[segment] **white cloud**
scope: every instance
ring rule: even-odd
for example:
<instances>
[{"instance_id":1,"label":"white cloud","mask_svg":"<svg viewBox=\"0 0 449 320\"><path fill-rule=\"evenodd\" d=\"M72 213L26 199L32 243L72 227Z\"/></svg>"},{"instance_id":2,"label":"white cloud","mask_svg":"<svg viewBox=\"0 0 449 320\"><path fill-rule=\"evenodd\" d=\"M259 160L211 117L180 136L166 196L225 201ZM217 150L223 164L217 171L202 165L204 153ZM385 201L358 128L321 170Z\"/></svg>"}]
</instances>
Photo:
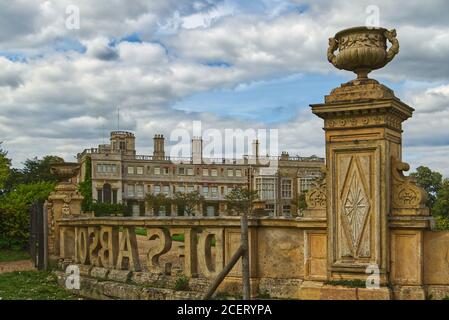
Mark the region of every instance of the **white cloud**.
<instances>
[{"instance_id":1,"label":"white cloud","mask_svg":"<svg viewBox=\"0 0 449 320\"><path fill-rule=\"evenodd\" d=\"M404 125L405 152L418 161L421 150L438 150L432 163L442 170L449 165L447 128L449 124L449 63L449 21L446 17L448 6L444 1L409 1L400 3L388 1L295 1L269 0L258 2L169 0L165 1L35 1L0 1L2 9L0 13L0 55L25 57L20 61L12 61L0 56L0 136L17 166L27 157L57 152L72 161L71 155L101 142L104 130L116 129L116 107L121 107L121 127L137 132L139 150L147 154L152 146L151 138L156 131L168 135L171 129L180 126L189 127L192 120L200 119L211 128L260 128L268 125L253 121L247 122L230 117L226 118L209 113L197 113L174 110L173 104L195 93L223 89L245 88L250 84L298 74L348 74L332 67L326 60L327 39L339 30L351 26L365 24L367 5L379 5L381 25L397 29L401 48L399 56L383 70L373 72L372 77L394 81L424 81L420 88L404 88L401 98L417 109L415 116ZM310 110L301 110L290 121L279 123L281 147L291 153L324 155L324 139L321 120L312 115ZM65 29L65 7L69 4L79 5L81 15L81 30ZM139 36L144 42L118 41L133 34ZM64 50L56 50L59 43L65 44Z\"/></svg>"}]
</instances>

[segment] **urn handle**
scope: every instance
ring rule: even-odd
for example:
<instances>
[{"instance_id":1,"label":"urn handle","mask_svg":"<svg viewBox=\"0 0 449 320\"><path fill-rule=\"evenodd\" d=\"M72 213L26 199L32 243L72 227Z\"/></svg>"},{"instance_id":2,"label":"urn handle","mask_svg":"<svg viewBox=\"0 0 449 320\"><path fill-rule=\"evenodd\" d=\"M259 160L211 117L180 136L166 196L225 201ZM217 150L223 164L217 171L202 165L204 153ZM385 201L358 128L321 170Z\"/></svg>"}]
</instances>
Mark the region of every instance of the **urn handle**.
<instances>
[{"instance_id":1,"label":"urn handle","mask_svg":"<svg viewBox=\"0 0 449 320\"><path fill-rule=\"evenodd\" d=\"M337 58L334 53L337 50L338 46L338 39L337 41L334 37L330 37L332 38L329 38L329 46L327 52L327 57L329 62L333 64L336 68L340 69L342 69L338 67L336 61Z\"/></svg>"},{"instance_id":2,"label":"urn handle","mask_svg":"<svg viewBox=\"0 0 449 320\"><path fill-rule=\"evenodd\" d=\"M399 51L399 43L396 37L397 35L396 31L397 30L394 29L385 31L384 34L385 38L390 42L392 46L390 48L387 52L386 61L386 63L390 62L396 55Z\"/></svg>"}]
</instances>

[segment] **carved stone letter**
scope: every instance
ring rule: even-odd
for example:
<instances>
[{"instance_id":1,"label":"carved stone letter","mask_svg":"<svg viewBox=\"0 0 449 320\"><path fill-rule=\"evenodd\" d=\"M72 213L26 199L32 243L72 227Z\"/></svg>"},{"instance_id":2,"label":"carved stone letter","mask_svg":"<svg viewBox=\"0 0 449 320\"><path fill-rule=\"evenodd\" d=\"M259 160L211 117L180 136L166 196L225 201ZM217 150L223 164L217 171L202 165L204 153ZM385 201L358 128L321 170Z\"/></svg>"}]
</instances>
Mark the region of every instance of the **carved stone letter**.
<instances>
[{"instance_id":1,"label":"carved stone letter","mask_svg":"<svg viewBox=\"0 0 449 320\"><path fill-rule=\"evenodd\" d=\"M171 249L172 245L172 241L170 233L167 229L159 228L147 228L147 234L150 240L154 240L158 239L155 244L155 245L150 247L147 253L147 267L150 272L159 273L166 273L170 267L167 262L164 268L160 266L159 257L166 253Z\"/></svg>"},{"instance_id":2,"label":"carved stone letter","mask_svg":"<svg viewBox=\"0 0 449 320\"><path fill-rule=\"evenodd\" d=\"M208 229L199 234L198 247L198 266L202 274L206 277L213 277L217 275L223 268L223 254L224 250L223 243L223 229ZM211 241L215 239L215 260L214 262L212 251L213 242Z\"/></svg>"},{"instance_id":3,"label":"carved stone letter","mask_svg":"<svg viewBox=\"0 0 449 320\"><path fill-rule=\"evenodd\" d=\"M98 266L106 268L113 268L115 265L118 253L118 231L116 227L104 227L106 226L102 227L101 226L99 238L100 244L100 248L98 252Z\"/></svg>"},{"instance_id":4,"label":"carved stone letter","mask_svg":"<svg viewBox=\"0 0 449 320\"><path fill-rule=\"evenodd\" d=\"M89 264L88 245L88 243L87 228L83 227L77 227L75 230L75 261L78 263L85 264Z\"/></svg>"},{"instance_id":5,"label":"carved stone letter","mask_svg":"<svg viewBox=\"0 0 449 320\"><path fill-rule=\"evenodd\" d=\"M119 248L119 252L118 254L116 268L124 270L138 271L141 269L139 259L137 247L137 241L134 229L133 227L124 227L122 232L120 233Z\"/></svg>"}]
</instances>

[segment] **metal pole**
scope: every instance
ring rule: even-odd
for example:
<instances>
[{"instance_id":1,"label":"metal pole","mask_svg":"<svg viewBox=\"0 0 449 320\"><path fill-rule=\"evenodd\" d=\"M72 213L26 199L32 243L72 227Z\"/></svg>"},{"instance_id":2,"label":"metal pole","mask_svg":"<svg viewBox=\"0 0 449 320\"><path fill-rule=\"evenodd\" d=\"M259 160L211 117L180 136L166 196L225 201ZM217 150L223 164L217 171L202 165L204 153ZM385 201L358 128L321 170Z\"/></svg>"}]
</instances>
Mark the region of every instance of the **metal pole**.
<instances>
[{"instance_id":1,"label":"metal pole","mask_svg":"<svg viewBox=\"0 0 449 320\"><path fill-rule=\"evenodd\" d=\"M243 248L242 263L242 270L243 292L243 300L250 300L250 289L249 268L250 270L249 263L249 255L248 232L248 216L251 212L252 206L252 168L251 163L248 170L248 177L249 203L247 212L242 212L241 223L241 247Z\"/></svg>"},{"instance_id":2,"label":"metal pole","mask_svg":"<svg viewBox=\"0 0 449 320\"><path fill-rule=\"evenodd\" d=\"M243 254L243 247L242 249L241 245L232 257L230 261L220 273L209 288L206 294L203 298L205 300L210 299L215 291L224 279L234 266Z\"/></svg>"},{"instance_id":3,"label":"metal pole","mask_svg":"<svg viewBox=\"0 0 449 320\"><path fill-rule=\"evenodd\" d=\"M250 300L250 291L249 268L249 257L248 234L248 220L247 213L242 213L241 224L241 246L243 250L242 261L242 269L243 291L243 300Z\"/></svg>"}]
</instances>

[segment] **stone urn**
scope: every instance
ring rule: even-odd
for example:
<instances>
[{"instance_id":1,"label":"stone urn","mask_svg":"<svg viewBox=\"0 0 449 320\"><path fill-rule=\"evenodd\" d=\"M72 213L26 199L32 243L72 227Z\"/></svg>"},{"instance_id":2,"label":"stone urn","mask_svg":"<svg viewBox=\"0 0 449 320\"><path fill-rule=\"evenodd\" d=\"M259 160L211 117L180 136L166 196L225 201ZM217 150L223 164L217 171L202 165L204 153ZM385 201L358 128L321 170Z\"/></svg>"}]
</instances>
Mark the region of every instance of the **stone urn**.
<instances>
[{"instance_id":1,"label":"stone urn","mask_svg":"<svg viewBox=\"0 0 449 320\"><path fill-rule=\"evenodd\" d=\"M329 38L329 47L327 53L328 61L333 64L336 68L351 71L357 74L356 81L360 82L368 79L368 73L374 70L381 68L391 61L399 51L399 44L396 38L396 32L394 29L390 31L384 28L364 27L354 27L337 32L334 37ZM391 47L387 51L387 40L391 43ZM336 54L337 48L339 52Z\"/></svg>"},{"instance_id":2,"label":"stone urn","mask_svg":"<svg viewBox=\"0 0 449 320\"><path fill-rule=\"evenodd\" d=\"M57 177L59 183L71 183L70 179L78 175L80 169L80 165L77 163L71 163L66 162L62 163L57 163L51 164L50 168L50 172Z\"/></svg>"}]
</instances>

